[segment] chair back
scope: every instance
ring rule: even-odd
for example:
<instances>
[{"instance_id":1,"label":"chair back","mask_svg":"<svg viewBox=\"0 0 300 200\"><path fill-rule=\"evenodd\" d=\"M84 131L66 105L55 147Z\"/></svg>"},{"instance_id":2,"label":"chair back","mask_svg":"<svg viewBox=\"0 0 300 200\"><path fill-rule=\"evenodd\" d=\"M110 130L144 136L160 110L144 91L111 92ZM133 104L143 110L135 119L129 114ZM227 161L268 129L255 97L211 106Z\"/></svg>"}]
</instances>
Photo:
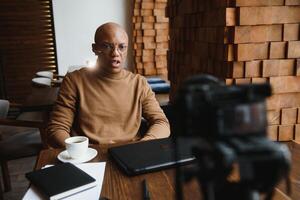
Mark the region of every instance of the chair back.
<instances>
[{"instance_id":1,"label":"chair back","mask_svg":"<svg viewBox=\"0 0 300 200\"><path fill-rule=\"evenodd\" d=\"M9 101L5 100L1 100L0 98L0 118L6 118L8 113L9 107Z\"/></svg>"}]
</instances>

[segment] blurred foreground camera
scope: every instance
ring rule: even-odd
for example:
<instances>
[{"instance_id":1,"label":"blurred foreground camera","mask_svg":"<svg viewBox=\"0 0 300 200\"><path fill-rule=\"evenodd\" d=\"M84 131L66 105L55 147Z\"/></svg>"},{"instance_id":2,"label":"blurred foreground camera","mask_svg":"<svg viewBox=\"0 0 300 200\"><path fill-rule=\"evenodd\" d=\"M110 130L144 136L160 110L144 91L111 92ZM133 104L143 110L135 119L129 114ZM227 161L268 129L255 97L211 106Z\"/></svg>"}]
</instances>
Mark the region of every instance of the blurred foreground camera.
<instances>
[{"instance_id":1,"label":"blurred foreground camera","mask_svg":"<svg viewBox=\"0 0 300 200\"><path fill-rule=\"evenodd\" d=\"M204 200L249 200L260 199L260 194L265 194L266 199L272 199L274 188L279 181L288 175L291 163L289 150L285 145L274 142L268 139L266 135L267 121L266 116L265 99L272 94L270 85L266 84L254 85L226 86L213 76L207 75L200 75L187 80L180 89L175 99L174 105L175 111L175 127L174 129L175 141L178 145L181 138L190 138L193 142L191 150L197 160L193 166L183 171L178 171L177 178L177 195L178 199L182 199L182 195L180 185L182 181L186 181L194 177L198 179L200 183ZM232 181L229 177L233 169L238 172L238 176ZM179 144L176 148L180 148Z\"/></svg>"}]
</instances>

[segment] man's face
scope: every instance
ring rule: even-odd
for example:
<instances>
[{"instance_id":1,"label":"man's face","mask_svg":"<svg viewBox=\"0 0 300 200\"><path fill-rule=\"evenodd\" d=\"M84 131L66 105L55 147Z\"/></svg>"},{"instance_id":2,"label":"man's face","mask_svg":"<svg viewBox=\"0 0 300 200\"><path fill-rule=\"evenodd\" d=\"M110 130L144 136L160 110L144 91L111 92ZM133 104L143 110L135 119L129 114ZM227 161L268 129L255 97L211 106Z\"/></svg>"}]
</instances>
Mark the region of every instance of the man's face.
<instances>
[{"instance_id":1,"label":"man's face","mask_svg":"<svg viewBox=\"0 0 300 200\"><path fill-rule=\"evenodd\" d=\"M128 38L126 32L115 27L111 27L106 30L102 32L97 36L97 40L96 41L93 45L93 49L94 53L98 56L101 68L111 73L117 73L121 71L121 70L125 65L126 58L127 56Z\"/></svg>"}]
</instances>

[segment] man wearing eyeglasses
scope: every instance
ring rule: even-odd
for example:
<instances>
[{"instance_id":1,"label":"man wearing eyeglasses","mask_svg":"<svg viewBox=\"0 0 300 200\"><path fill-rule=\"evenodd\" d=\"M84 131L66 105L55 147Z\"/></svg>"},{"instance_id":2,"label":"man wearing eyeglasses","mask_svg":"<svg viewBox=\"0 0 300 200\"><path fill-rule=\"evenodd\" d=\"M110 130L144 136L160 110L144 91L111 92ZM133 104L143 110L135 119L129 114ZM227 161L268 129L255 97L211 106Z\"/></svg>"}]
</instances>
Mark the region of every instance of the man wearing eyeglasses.
<instances>
[{"instance_id":1,"label":"man wearing eyeglasses","mask_svg":"<svg viewBox=\"0 0 300 200\"><path fill-rule=\"evenodd\" d=\"M140 75L134 74L124 69L127 54L128 38L127 33L118 24L112 23L107 23L100 26L95 33L95 42L92 46L93 51L98 58L97 65L94 69L84 68L71 73L65 77L63 82L47 128L47 139L49 144L54 147L64 147L64 140L70 136L81 135L89 137L91 143L101 144L156 139L170 136L170 130L169 123L165 115L161 109L146 79ZM148 122L149 128L145 135L141 136L138 132L141 122L143 116Z\"/></svg>"}]
</instances>

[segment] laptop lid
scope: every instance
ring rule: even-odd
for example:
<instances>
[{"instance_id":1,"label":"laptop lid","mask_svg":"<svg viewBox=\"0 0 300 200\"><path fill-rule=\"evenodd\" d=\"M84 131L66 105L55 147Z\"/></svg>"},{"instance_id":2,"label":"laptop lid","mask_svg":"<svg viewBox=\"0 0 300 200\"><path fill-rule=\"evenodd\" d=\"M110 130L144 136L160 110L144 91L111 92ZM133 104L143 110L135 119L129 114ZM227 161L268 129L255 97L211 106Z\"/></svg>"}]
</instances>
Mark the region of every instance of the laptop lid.
<instances>
[{"instance_id":1,"label":"laptop lid","mask_svg":"<svg viewBox=\"0 0 300 200\"><path fill-rule=\"evenodd\" d=\"M164 139L160 139L130 144L110 148L108 151L111 156L119 166L126 174L131 175L135 175L155 171L180 165L188 164L194 161L196 158L192 155L190 145L188 145L193 143L184 139L179 140L176 146L180 148L175 148L174 142L169 137Z\"/></svg>"}]
</instances>

